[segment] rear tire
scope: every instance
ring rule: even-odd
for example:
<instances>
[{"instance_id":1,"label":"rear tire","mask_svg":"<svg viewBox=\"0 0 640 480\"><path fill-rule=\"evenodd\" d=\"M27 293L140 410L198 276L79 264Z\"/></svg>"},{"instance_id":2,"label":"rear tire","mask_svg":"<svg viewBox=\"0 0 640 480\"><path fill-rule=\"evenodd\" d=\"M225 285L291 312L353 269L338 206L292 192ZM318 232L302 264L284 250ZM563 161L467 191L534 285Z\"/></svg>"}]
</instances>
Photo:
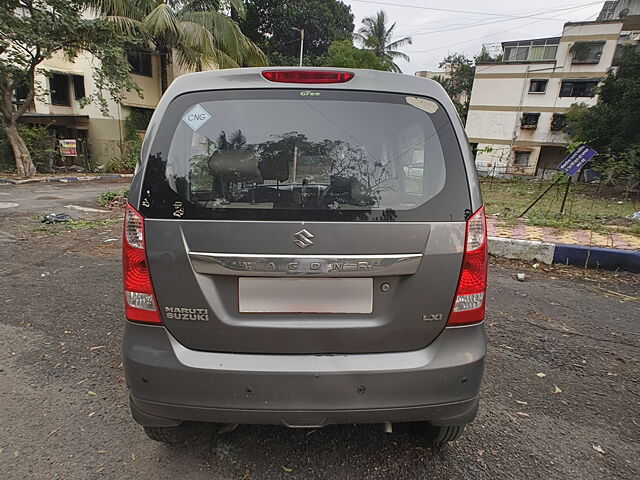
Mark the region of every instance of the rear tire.
<instances>
[{"instance_id":1,"label":"rear tire","mask_svg":"<svg viewBox=\"0 0 640 480\"><path fill-rule=\"evenodd\" d=\"M437 445L445 445L446 443L455 441L459 439L462 435L464 431L465 426L430 426L432 442Z\"/></svg>"},{"instance_id":2,"label":"rear tire","mask_svg":"<svg viewBox=\"0 0 640 480\"><path fill-rule=\"evenodd\" d=\"M169 427L149 427L147 426L143 427L146 435L152 440L170 445L175 445L187 442L196 433L191 425L183 423L177 426Z\"/></svg>"},{"instance_id":3,"label":"rear tire","mask_svg":"<svg viewBox=\"0 0 640 480\"><path fill-rule=\"evenodd\" d=\"M458 440L462 435L466 425L450 426L436 426L424 421L410 422L393 424L393 432L406 433L419 438L426 442L428 446L443 446L450 442Z\"/></svg>"}]
</instances>

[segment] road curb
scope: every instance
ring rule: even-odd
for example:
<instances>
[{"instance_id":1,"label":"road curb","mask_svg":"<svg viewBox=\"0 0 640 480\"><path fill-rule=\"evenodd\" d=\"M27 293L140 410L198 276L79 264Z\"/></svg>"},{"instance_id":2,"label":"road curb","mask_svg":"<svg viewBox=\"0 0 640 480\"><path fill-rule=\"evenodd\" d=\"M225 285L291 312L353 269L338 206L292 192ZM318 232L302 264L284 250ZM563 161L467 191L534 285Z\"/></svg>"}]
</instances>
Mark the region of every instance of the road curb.
<instances>
[{"instance_id":1,"label":"road curb","mask_svg":"<svg viewBox=\"0 0 640 480\"><path fill-rule=\"evenodd\" d=\"M497 237L489 237L489 253L496 256L527 261L537 261L548 264L560 264L571 265L584 268L595 268L611 270L621 269L640 274L640 251L636 251L589 246L562 244Z\"/></svg>"},{"instance_id":2,"label":"road curb","mask_svg":"<svg viewBox=\"0 0 640 480\"><path fill-rule=\"evenodd\" d=\"M53 177L49 177L33 178L21 180L17 180L6 178L0 178L0 184L8 184L19 185L32 183L53 182L68 183L80 181L103 180L122 178L129 178L133 177L133 174L103 174L105 175L85 176L75 176Z\"/></svg>"}]
</instances>

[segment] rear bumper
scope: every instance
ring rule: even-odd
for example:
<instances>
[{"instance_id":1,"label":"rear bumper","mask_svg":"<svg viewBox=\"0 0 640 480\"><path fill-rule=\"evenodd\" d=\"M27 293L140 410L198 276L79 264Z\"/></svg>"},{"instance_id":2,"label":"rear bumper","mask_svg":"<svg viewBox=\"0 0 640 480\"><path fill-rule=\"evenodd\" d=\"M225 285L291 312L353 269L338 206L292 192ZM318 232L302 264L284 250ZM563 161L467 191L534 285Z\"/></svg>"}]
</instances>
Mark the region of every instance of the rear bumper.
<instances>
[{"instance_id":1,"label":"rear bumper","mask_svg":"<svg viewBox=\"0 0 640 480\"><path fill-rule=\"evenodd\" d=\"M428 421L435 425L464 425L475 418L486 349L484 325L446 329L429 347L417 351L350 355L276 355L203 352L190 350L178 343L164 327L145 326L127 322L124 339L124 368L132 402L132 413L137 422L146 426L171 426L186 420L229 423L281 424L293 427L314 427L329 424Z\"/></svg>"}]
</instances>

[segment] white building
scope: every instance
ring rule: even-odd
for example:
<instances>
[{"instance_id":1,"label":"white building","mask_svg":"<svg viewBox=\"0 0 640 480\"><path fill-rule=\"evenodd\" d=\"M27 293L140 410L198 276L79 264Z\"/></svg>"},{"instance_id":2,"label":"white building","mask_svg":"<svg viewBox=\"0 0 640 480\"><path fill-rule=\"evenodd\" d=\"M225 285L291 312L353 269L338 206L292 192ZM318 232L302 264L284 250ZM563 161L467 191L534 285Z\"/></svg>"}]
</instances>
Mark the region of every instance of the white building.
<instances>
[{"instance_id":1,"label":"white building","mask_svg":"<svg viewBox=\"0 0 640 480\"><path fill-rule=\"evenodd\" d=\"M98 60L89 53L81 51L72 62L61 53L55 54L38 65L35 78L39 93L24 115L19 119L20 123L45 125L59 139L75 140L77 144L77 152L80 157L90 157L92 166L106 162L113 158L121 158L126 148L124 125L126 120L135 109L146 111L148 116L157 105L162 94L160 66L160 56L151 49L141 49L128 52L127 59L131 67L130 76L140 89L141 97L135 92L126 92L121 104L113 101L107 91L102 92L108 104L108 111L106 117L97 104L93 103L83 106L83 97L96 93L97 88L93 76ZM169 84L178 76L189 72L174 62L168 65L167 79ZM26 88L19 88L14 93L14 102L21 103L26 97ZM88 10L83 13L83 17L90 19L95 17L93 11ZM208 69L218 68L214 65L204 65ZM68 163L75 160L68 157Z\"/></svg>"},{"instance_id":2,"label":"white building","mask_svg":"<svg viewBox=\"0 0 640 480\"><path fill-rule=\"evenodd\" d=\"M563 131L566 112L573 103L595 104L594 89L605 76L612 65L619 43L636 42L636 33L628 32L622 34L627 19L566 23L560 37L504 42L502 62L477 64L466 129L470 142L477 147L476 164L479 172L489 174L543 175L549 170L553 171L566 154L567 138Z\"/></svg>"},{"instance_id":3,"label":"white building","mask_svg":"<svg viewBox=\"0 0 640 480\"><path fill-rule=\"evenodd\" d=\"M96 91L93 75L96 59L87 53L80 53L74 61L70 62L61 54L46 60L40 65L36 80L48 93L37 97L31 107L19 121L26 123L49 125L58 138L76 140L78 145L78 153L83 156L90 156L94 165L105 162L113 158L120 158L124 139L124 122L133 109L145 109L151 112L156 106L161 96L160 63L159 57L151 51L130 52L128 56L131 67L132 80L141 88L142 99L134 92L127 92L121 106L110 99L107 92L104 93L108 103L108 116L103 115L98 105L94 103L82 108L81 103L82 98ZM169 67L169 82L182 73L174 64ZM21 92L15 92L19 97Z\"/></svg>"}]
</instances>

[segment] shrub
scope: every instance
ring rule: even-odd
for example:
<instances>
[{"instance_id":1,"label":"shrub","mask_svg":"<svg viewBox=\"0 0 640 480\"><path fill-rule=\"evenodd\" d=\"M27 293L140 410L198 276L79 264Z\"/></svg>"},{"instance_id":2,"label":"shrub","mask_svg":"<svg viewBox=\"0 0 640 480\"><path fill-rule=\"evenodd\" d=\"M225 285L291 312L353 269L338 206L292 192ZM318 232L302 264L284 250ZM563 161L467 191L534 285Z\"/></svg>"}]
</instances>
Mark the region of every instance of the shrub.
<instances>
[{"instance_id":1,"label":"shrub","mask_svg":"<svg viewBox=\"0 0 640 480\"><path fill-rule=\"evenodd\" d=\"M47 125L37 125L19 124L18 129L21 137L25 142L38 172L47 173L52 171L52 166L55 165L60 156L57 139L48 129ZM15 163L12 151L4 132L0 129L0 169L8 171L15 171Z\"/></svg>"},{"instance_id":2,"label":"shrub","mask_svg":"<svg viewBox=\"0 0 640 480\"><path fill-rule=\"evenodd\" d=\"M128 187L127 189L115 191L116 190L108 190L101 193L99 197L97 202L99 206L113 206L125 204L124 203L129 192Z\"/></svg>"},{"instance_id":3,"label":"shrub","mask_svg":"<svg viewBox=\"0 0 640 480\"><path fill-rule=\"evenodd\" d=\"M110 173L133 173L135 169L137 163L138 155L139 148L135 149L131 148L132 152L126 152L122 158L113 158L106 162L104 166L104 171Z\"/></svg>"},{"instance_id":4,"label":"shrub","mask_svg":"<svg viewBox=\"0 0 640 480\"><path fill-rule=\"evenodd\" d=\"M137 163L142 144L142 140L138 132L146 129L150 120L153 110L141 108L132 107L128 116L124 123L125 139L122 150L122 159L113 158L106 163L104 167L105 171L111 173L133 173Z\"/></svg>"}]
</instances>

